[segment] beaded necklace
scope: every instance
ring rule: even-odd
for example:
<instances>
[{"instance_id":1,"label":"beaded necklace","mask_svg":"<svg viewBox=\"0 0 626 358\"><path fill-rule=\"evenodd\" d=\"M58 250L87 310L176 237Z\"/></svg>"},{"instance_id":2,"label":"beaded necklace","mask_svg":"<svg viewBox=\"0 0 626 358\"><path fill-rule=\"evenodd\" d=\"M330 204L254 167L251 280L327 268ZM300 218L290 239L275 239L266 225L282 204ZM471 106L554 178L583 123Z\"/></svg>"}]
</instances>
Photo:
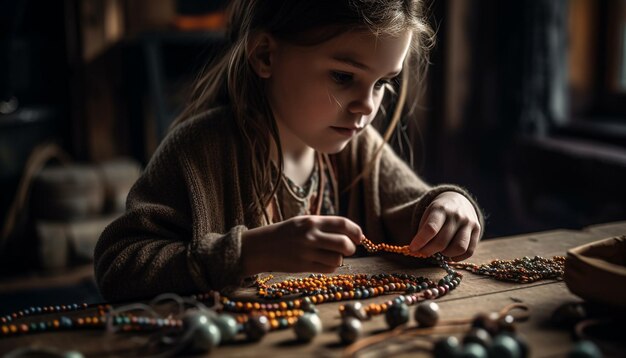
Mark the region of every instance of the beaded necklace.
<instances>
[{"instance_id":1,"label":"beaded necklace","mask_svg":"<svg viewBox=\"0 0 626 358\"><path fill-rule=\"evenodd\" d=\"M215 311L233 314L237 324L237 331L246 333L249 339L256 340L269 331L292 327L306 312L316 312L314 305L326 302L363 299L389 294L400 294L393 299L379 304L373 303L363 308L355 302L338 307L341 317L354 316L364 320L387 312L399 306L412 305L425 300L438 298L448 293L459 285L463 276L452 268L462 269L477 274L490 276L496 279L524 283L545 279L562 279L564 257L556 256L550 259L539 257L510 260L494 260L488 264L456 263L448 262L444 256L438 253L431 257L447 274L436 283L428 278L405 274L382 274L372 275L358 274L329 276L320 274L312 274L308 277L288 280L270 284L271 275L256 280L257 297L267 300L274 300L293 295L300 295L295 299L272 302L233 300L214 291L190 296L192 302L210 302ZM33 307L0 317L0 337L59 330L114 327L118 330L127 331L172 329L179 330L183 328L183 320L177 318L143 317L128 313L115 312L110 305L92 304L83 303L57 306ZM386 244L375 244L365 238L362 243L369 253L386 252L421 258L425 256L410 252L408 246L398 246ZM36 315L86 310L97 306L98 314L81 317L72 317L64 315L56 319L25 323L21 320Z\"/></svg>"},{"instance_id":2,"label":"beaded necklace","mask_svg":"<svg viewBox=\"0 0 626 358\"><path fill-rule=\"evenodd\" d=\"M40 333L59 330L67 330L89 328L103 328L107 327L109 317L108 313L112 311L112 306L107 304L88 304L84 303L80 305L76 304L57 306L33 307L19 311L0 317L1 326L0 327L1 337L5 337L30 333ZM168 327L173 328L178 328L182 327L182 323L181 319L167 318L141 317L130 314L120 314L112 317L111 325L126 331L151 330ZM93 314L79 317L73 317L66 315L57 318L35 322L22 322L22 320L30 316L36 315L66 312L68 313L78 311L91 309L92 308L97 308L97 314Z\"/></svg>"},{"instance_id":3,"label":"beaded necklace","mask_svg":"<svg viewBox=\"0 0 626 358\"><path fill-rule=\"evenodd\" d=\"M412 305L425 300L437 298L448 293L460 284L462 275L451 268L442 254L436 254L432 257L447 274L436 283L428 278L405 274L381 274L373 275L357 274L328 276L321 274L312 274L305 278L292 279L272 284L268 283L274 276L259 277L255 282L258 297L273 300L296 294L302 297L270 303L250 301L237 301L221 296L222 311L237 314L237 321L244 326L252 319L259 316L268 317L268 330L284 329L293 325L303 313L315 311L314 304L368 298L391 294L400 294L395 298L379 304L373 303L361 308L354 305L343 305L338 308L341 316L353 315L368 319L386 312L401 304ZM383 252L396 253L414 257L424 258L424 256L410 252L407 245L402 247L384 243L375 244L365 238L362 243L370 253ZM211 298L211 294L192 296L201 302Z\"/></svg>"},{"instance_id":4,"label":"beaded necklace","mask_svg":"<svg viewBox=\"0 0 626 358\"><path fill-rule=\"evenodd\" d=\"M269 222L280 222L284 220L288 217L300 215L333 215L339 211L338 185L336 180L335 171L328 155L315 152L315 164L311 175L303 187L300 187L282 173L281 179L282 185L274 195L267 209L270 214ZM279 198L283 193L295 202L291 205L284 205ZM292 205L301 206L297 209L293 209Z\"/></svg>"},{"instance_id":5,"label":"beaded necklace","mask_svg":"<svg viewBox=\"0 0 626 358\"><path fill-rule=\"evenodd\" d=\"M555 256L551 258L547 258L536 256L532 258L528 257L518 258L510 260L493 260L488 263L478 265L473 263L449 263L452 267L468 271L473 273L492 277L498 280L522 283L529 283L545 279L551 279L562 280L564 273L565 256Z\"/></svg>"}]
</instances>

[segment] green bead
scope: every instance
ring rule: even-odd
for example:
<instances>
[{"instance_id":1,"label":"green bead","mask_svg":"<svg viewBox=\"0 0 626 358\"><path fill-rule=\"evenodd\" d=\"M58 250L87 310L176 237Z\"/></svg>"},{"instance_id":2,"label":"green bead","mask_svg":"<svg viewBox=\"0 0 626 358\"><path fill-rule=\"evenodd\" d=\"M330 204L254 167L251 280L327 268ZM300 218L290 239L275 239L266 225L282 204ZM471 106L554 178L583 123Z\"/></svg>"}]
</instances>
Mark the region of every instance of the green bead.
<instances>
[{"instance_id":1,"label":"green bead","mask_svg":"<svg viewBox=\"0 0 626 358\"><path fill-rule=\"evenodd\" d=\"M476 343L481 345L487 349L491 344L492 339L491 336L485 329L481 328L474 327L467 333L463 339L464 344L472 343Z\"/></svg>"},{"instance_id":2,"label":"green bead","mask_svg":"<svg viewBox=\"0 0 626 358\"><path fill-rule=\"evenodd\" d=\"M568 354L568 358L601 358L603 355L599 348L592 342L587 340L584 340L577 343Z\"/></svg>"},{"instance_id":3,"label":"green bead","mask_svg":"<svg viewBox=\"0 0 626 358\"><path fill-rule=\"evenodd\" d=\"M313 313L306 313L300 317L294 326L294 330L299 341L310 342L314 338L319 335L322 331L322 324L321 320L317 314Z\"/></svg>"},{"instance_id":4,"label":"green bead","mask_svg":"<svg viewBox=\"0 0 626 358\"><path fill-rule=\"evenodd\" d=\"M494 338L492 344L489 348L489 355L491 356L505 358L522 358L522 353L520 347L518 343L514 338L509 335L500 334Z\"/></svg>"},{"instance_id":5,"label":"green bead","mask_svg":"<svg viewBox=\"0 0 626 358\"><path fill-rule=\"evenodd\" d=\"M78 351L68 351L64 353L63 352L62 357L65 358L84 358L84 355Z\"/></svg>"},{"instance_id":6,"label":"green bead","mask_svg":"<svg viewBox=\"0 0 626 358\"><path fill-rule=\"evenodd\" d=\"M338 330L341 341L345 344L350 344L354 342L359 338L362 333L362 324L360 320L354 317L345 317L340 325Z\"/></svg>"},{"instance_id":7,"label":"green bead","mask_svg":"<svg viewBox=\"0 0 626 358\"><path fill-rule=\"evenodd\" d=\"M458 356L461 352L461 348L459 342L457 338L453 336L449 336L438 340L435 344L433 349L433 353L435 358L454 358Z\"/></svg>"},{"instance_id":8,"label":"green bead","mask_svg":"<svg viewBox=\"0 0 626 358\"><path fill-rule=\"evenodd\" d=\"M238 325L236 319L230 315L226 314L221 314L213 320L215 324L219 329L221 334L221 340L226 342L227 341L232 341L236 336L238 332Z\"/></svg>"},{"instance_id":9,"label":"green bead","mask_svg":"<svg viewBox=\"0 0 626 358\"><path fill-rule=\"evenodd\" d=\"M476 343L468 343L463 346L463 349L459 357L464 358L486 358L488 357L488 353L486 349L481 345Z\"/></svg>"},{"instance_id":10,"label":"green bead","mask_svg":"<svg viewBox=\"0 0 626 358\"><path fill-rule=\"evenodd\" d=\"M221 334L219 329L209 318L206 314L198 310L188 310L183 317L183 325L185 329L190 335L187 344L187 351L190 353L205 353L209 352L214 348L218 346L221 338Z\"/></svg>"},{"instance_id":11,"label":"green bead","mask_svg":"<svg viewBox=\"0 0 626 358\"><path fill-rule=\"evenodd\" d=\"M403 324L408 323L410 314L408 306L404 302L399 304L394 304L389 307L385 314L385 318L388 325L392 329Z\"/></svg>"},{"instance_id":12,"label":"green bead","mask_svg":"<svg viewBox=\"0 0 626 358\"><path fill-rule=\"evenodd\" d=\"M512 338L516 341L520 349L521 358L525 358L529 357L530 351L530 347L527 341L524 337L524 336L518 333L509 331L503 331L501 334L510 336Z\"/></svg>"}]
</instances>

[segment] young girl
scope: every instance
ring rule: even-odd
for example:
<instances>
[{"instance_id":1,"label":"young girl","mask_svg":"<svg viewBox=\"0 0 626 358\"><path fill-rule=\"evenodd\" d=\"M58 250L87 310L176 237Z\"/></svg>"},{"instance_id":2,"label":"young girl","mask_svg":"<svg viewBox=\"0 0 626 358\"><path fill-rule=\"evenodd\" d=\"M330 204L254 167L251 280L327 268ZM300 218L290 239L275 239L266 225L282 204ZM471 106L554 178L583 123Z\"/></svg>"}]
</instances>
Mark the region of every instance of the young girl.
<instances>
[{"instance_id":1,"label":"young girl","mask_svg":"<svg viewBox=\"0 0 626 358\"><path fill-rule=\"evenodd\" d=\"M369 125L376 116L389 116L392 130L404 105L410 72L424 63L433 33L424 21L420 0L234 0L231 7L230 46L222 59L198 82L192 103L176 122L128 196L126 213L103 232L95 251L95 273L103 297L115 301L150 297L163 292L193 293L214 289L223 290L240 286L245 278L266 271L331 273L344 262L342 257L352 255L364 236L375 242L409 245L412 251L428 255L440 252L457 261L471 256L480 237L483 224L478 206L464 190L454 185L427 186L386 144L390 129L384 139Z\"/></svg>"}]
</instances>

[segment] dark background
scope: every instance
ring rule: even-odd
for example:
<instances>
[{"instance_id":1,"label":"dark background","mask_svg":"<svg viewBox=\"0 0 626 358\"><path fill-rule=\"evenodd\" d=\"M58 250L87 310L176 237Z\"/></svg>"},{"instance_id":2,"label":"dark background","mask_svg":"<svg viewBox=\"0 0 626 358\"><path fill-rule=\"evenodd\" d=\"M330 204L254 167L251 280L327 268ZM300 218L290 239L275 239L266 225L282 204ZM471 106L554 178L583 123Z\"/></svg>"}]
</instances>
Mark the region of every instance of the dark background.
<instances>
[{"instance_id":1,"label":"dark background","mask_svg":"<svg viewBox=\"0 0 626 358\"><path fill-rule=\"evenodd\" d=\"M432 56L426 95L418 99L421 108L406 124L415 169L431 183L449 182L462 185L475 195L487 215L486 238L557 228L573 228L626 218L626 112L625 5L623 0L544 0L520 1L475 0L442 0L429 3L431 23L437 30L437 44ZM224 4L220 1L150 1L96 0L90 1L0 0L0 177L0 218L4 218L30 151L41 142L56 141L77 161L95 163L125 155L145 164L185 100L194 77L220 49L224 42L220 29L194 27L183 21L187 16L219 13ZM403 154L410 158L404 144Z\"/></svg>"},{"instance_id":2,"label":"dark background","mask_svg":"<svg viewBox=\"0 0 626 358\"><path fill-rule=\"evenodd\" d=\"M486 213L485 238L561 228L579 229L592 224L626 219L626 0L534 0L530 1L472 0L428 0L431 23L437 30L437 44L432 55L425 95L416 98L419 109L403 123L404 133L393 138L392 143L425 179L433 184L445 182L461 184L474 194ZM29 156L38 144L55 142L79 163L94 164L125 156L145 165L186 99L194 77L224 45L220 14L224 1L177 0L0 0L0 220L4 222ZM14 234L0 246L0 314L30 306L100 301L89 262L69 262L65 269L45 270L38 261L38 239L34 231L36 220L26 204Z\"/></svg>"}]
</instances>

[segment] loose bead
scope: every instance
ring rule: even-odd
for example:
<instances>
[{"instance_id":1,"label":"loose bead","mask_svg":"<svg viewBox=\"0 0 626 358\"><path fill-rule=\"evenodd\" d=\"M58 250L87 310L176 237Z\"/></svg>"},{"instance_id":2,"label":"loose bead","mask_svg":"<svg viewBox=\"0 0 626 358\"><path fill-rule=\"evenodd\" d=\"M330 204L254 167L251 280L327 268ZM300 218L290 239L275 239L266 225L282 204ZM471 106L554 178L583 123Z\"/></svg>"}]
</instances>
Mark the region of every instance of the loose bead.
<instances>
[{"instance_id":1,"label":"loose bead","mask_svg":"<svg viewBox=\"0 0 626 358\"><path fill-rule=\"evenodd\" d=\"M478 328L474 327L463 337L463 344L476 343L481 345L487 349L491 344L492 339L490 334L486 330L482 328Z\"/></svg>"},{"instance_id":2,"label":"loose bead","mask_svg":"<svg viewBox=\"0 0 626 358\"><path fill-rule=\"evenodd\" d=\"M266 316L253 316L248 319L245 326L245 331L247 338L251 341L258 341L262 338L269 332L270 328L270 324Z\"/></svg>"},{"instance_id":3,"label":"loose bead","mask_svg":"<svg viewBox=\"0 0 626 358\"><path fill-rule=\"evenodd\" d=\"M494 357L509 358L521 358L521 351L519 346L515 339L507 335L497 335L493 340L492 344L489 348L489 355Z\"/></svg>"},{"instance_id":4,"label":"loose bead","mask_svg":"<svg viewBox=\"0 0 626 358\"><path fill-rule=\"evenodd\" d=\"M528 357L530 352L530 348L528 343L524 337L518 333L511 331L503 331L501 334L510 336L512 338L516 341L520 349L520 358L524 358Z\"/></svg>"},{"instance_id":5,"label":"loose bead","mask_svg":"<svg viewBox=\"0 0 626 358\"><path fill-rule=\"evenodd\" d=\"M568 354L567 358L600 358L603 356L602 353L596 345L592 341L584 340L577 343Z\"/></svg>"},{"instance_id":6,"label":"loose bead","mask_svg":"<svg viewBox=\"0 0 626 358\"><path fill-rule=\"evenodd\" d=\"M345 317L340 325L338 330L341 341L345 344L350 344L356 341L360 336L362 332L362 325L361 321L356 318L352 317Z\"/></svg>"},{"instance_id":7,"label":"loose bead","mask_svg":"<svg viewBox=\"0 0 626 358\"><path fill-rule=\"evenodd\" d=\"M470 343L465 345L464 344L461 356L464 358L487 358L488 356L488 352L482 345L475 343Z\"/></svg>"},{"instance_id":8,"label":"loose bead","mask_svg":"<svg viewBox=\"0 0 626 358\"><path fill-rule=\"evenodd\" d=\"M439 319L439 307L437 303L428 300L423 302L418 305L415 311L415 319L419 327L430 327L435 326Z\"/></svg>"},{"instance_id":9,"label":"loose bead","mask_svg":"<svg viewBox=\"0 0 626 358\"><path fill-rule=\"evenodd\" d=\"M78 351L68 351L64 353L63 352L62 357L65 358L84 358L84 355Z\"/></svg>"},{"instance_id":10,"label":"loose bead","mask_svg":"<svg viewBox=\"0 0 626 358\"><path fill-rule=\"evenodd\" d=\"M322 332L322 322L317 314L310 313L306 313L299 318L294 326L294 330L299 341L310 342L314 338Z\"/></svg>"},{"instance_id":11,"label":"loose bead","mask_svg":"<svg viewBox=\"0 0 626 358\"><path fill-rule=\"evenodd\" d=\"M235 318L228 314L221 314L213 320L215 324L219 329L221 334L221 340L226 342L228 341L232 341L235 337L238 331L237 322Z\"/></svg>"},{"instance_id":12,"label":"loose bead","mask_svg":"<svg viewBox=\"0 0 626 358\"><path fill-rule=\"evenodd\" d=\"M404 303L398 304L392 304L386 312L385 317L387 323L390 328L394 328L400 325L407 323L409 320L409 310L408 306Z\"/></svg>"},{"instance_id":13,"label":"loose bead","mask_svg":"<svg viewBox=\"0 0 626 358\"><path fill-rule=\"evenodd\" d=\"M191 332L186 348L188 352L193 354L210 352L214 348L220 344L221 334L218 327L211 321L205 313L198 310L188 310L183 317L183 326L187 332Z\"/></svg>"},{"instance_id":14,"label":"loose bead","mask_svg":"<svg viewBox=\"0 0 626 358\"><path fill-rule=\"evenodd\" d=\"M461 348L459 342L457 338L453 336L449 336L438 340L435 344L433 349L433 353L436 358L455 358L460 356Z\"/></svg>"},{"instance_id":15,"label":"loose bead","mask_svg":"<svg viewBox=\"0 0 626 358\"><path fill-rule=\"evenodd\" d=\"M343 308L342 312L343 316L355 317L356 318L360 320L364 320L368 317L365 313L364 308L361 302L357 301L353 301L355 302L349 302L344 305Z\"/></svg>"}]
</instances>

